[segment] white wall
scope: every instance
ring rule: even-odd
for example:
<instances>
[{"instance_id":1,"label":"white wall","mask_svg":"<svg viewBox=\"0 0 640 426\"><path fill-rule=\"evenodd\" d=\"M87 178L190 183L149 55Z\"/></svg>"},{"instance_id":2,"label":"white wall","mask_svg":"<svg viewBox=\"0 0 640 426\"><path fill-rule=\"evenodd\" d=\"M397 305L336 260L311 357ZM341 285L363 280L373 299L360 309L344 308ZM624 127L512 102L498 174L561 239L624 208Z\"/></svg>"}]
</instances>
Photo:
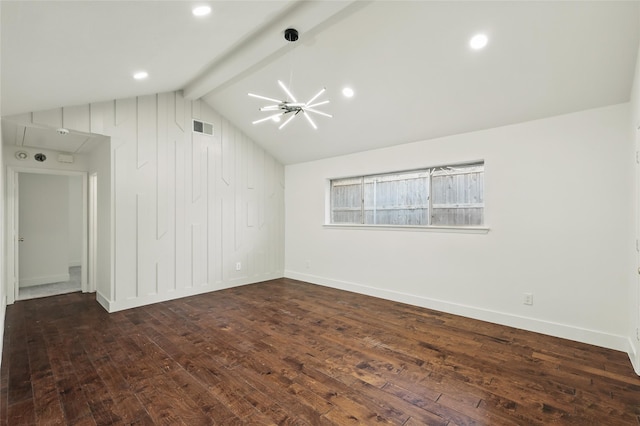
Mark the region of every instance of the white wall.
<instances>
[{"instance_id":1,"label":"white wall","mask_svg":"<svg viewBox=\"0 0 640 426\"><path fill-rule=\"evenodd\" d=\"M97 239L95 272L95 289L100 294L107 295L111 295L113 262L112 249L114 244L112 230L112 220L113 198L111 180L111 155L112 151L111 146L111 142L109 138L105 138L97 147L93 149L90 155L90 160L89 173L97 175ZM89 271L91 275L93 271Z\"/></svg>"},{"instance_id":2,"label":"white wall","mask_svg":"<svg viewBox=\"0 0 640 426\"><path fill-rule=\"evenodd\" d=\"M5 273L6 269L5 246L6 243L4 229L4 200L5 198L4 173L0 173L0 241L3 243L0 243L0 366L3 350L3 340L7 298L7 285ZM2 125L0 119L0 146L3 146L2 135ZM0 150L0 164L3 164L3 159L2 150ZM2 6L0 3L0 19L1 17ZM1 99L2 88L0 83L0 97ZM1 67L1 58L2 56L0 51L0 69ZM0 118L2 115L2 111L0 106ZM0 45L2 44L0 36Z\"/></svg>"},{"instance_id":3,"label":"white wall","mask_svg":"<svg viewBox=\"0 0 640 426\"><path fill-rule=\"evenodd\" d=\"M629 352L631 358L636 372L640 375L640 275L635 273L635 271L640 272L640 252L636 251L634 269L630 274L629 294L628 298L629 316L629 322L628 333L630 345ZM639 47L630 102L631 106L631 112L629 122L629 128L630 138L635 145L635 150L640 153L640 47ZM636 201L633 210L636 227L635 232L636 237L640 242L640 166L635 163L636 173L634 183L634 187L635 193L633 198Z\"/></svg>"},{"instance_id":4,"label":"white wall","mask_svg":"<svg viewBox=\"0 0 640 426\"><path fill-rule=\"evenodd\" d=\"M98 300L109 312L189 295L281 277L284 269L284 167L203 102L185 100L180 91L34 113L32 117L65 118L65 123L78 123L78 130L110 136L110 175L112 192L109 231L113 242L110 259L101 260L110 267L109 284L98 284ZM191 130L192 117L214 123L214 137L193 134Z\"/></svg>"},{"instance_id":5,"label":"white wall","mask_svg":"<svg viewBox=\"0 0 640 426\"><path fill-rule=\"evenodd\" d=\"M631 159L633 152L628 136L629 104L624 104L526 123L344 156L286 167L286 197L285 276L409 303L627 351L629 269L632 265L631 246L633 165ZM486 225L491 229L486 235L402 230L340 229L324 227L326 183L330 178L383 172L470 161L485 159ZM534 306L523 305L524 292L534 293Z\"/></svg>"},{"instance_id":6,"label":"white wall","mask_svg":"<svg viewBox=\"0 0 640 426\"><path fill-rule=\"evenodd\" d=\"M59 176L29 173L19 173L19 185L20 189L19 204L19 236L25 239L19 246L19 286L23 287L68 281L69 238L68 219L69 197L69 185L67 176Z\"/></svg>"},{"instance_id":7,"label":"white wall","mask_svg":"<svg viewBox=\"0 0 640 426\"><path fill-rule=\"evenodd\" d=\"M68 232L69 238L68 255L68 267L81 266L83 246L83 197L82 176L68 176Z\"/></svg>"}]
</instances>

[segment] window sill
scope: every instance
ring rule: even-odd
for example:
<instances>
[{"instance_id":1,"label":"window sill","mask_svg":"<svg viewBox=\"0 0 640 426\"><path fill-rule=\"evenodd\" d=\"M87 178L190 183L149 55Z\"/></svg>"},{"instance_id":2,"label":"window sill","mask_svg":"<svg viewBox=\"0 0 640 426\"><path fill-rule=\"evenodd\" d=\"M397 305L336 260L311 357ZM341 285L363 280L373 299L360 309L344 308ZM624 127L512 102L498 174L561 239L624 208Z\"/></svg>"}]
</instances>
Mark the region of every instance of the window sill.
<instances>
[{"instance_id":1,"label":"window sill","mask_svg":"<svg viewBox=\"0 0 640 426\"><path fill-rule=\"evenodd\" d=\"M327 229L339 229L362 230L377 230L414 231L429 232L452 233L477 234L487 234L491 228L486 227L464 226L426 226L380 225L345 224L324 224L323 227Z\"/></svg>"}]
</instances>

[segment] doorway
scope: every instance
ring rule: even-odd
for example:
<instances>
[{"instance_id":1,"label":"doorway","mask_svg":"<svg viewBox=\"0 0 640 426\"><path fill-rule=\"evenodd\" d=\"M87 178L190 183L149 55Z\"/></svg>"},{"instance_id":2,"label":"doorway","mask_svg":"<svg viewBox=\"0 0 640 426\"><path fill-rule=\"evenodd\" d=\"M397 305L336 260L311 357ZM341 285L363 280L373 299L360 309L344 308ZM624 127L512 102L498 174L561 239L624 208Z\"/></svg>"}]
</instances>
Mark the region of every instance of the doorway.
<instances>
[{"instance_id":1,"label":"doorway","mask_svg":"<svg viewBox=\"0 0 640 426\"><path fill-rule=\"evenodd\" d=\"M87 207L87 173L81 172L8 168L7 187L14 192L9 194L7 210L8 237L7 258L7 290L8 303L29 298L60 294L76 291L90 291L87 281L88 250Z\"/></svg>"}]
</instances>

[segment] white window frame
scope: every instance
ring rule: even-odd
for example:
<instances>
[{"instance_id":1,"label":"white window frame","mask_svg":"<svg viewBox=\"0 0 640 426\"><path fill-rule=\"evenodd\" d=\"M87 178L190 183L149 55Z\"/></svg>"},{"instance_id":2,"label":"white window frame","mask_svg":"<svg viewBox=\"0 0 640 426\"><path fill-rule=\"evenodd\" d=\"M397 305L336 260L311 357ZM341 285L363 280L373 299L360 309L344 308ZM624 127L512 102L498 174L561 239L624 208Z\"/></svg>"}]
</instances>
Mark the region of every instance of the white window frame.
<instances>
[{"instance_id":1,"label":"white window frame","mask_svg":"<svg viewBox=\"0 0 640 426\"><path fill-rule=\"evenodd\" d=\"M443 165L431 166L421 168L361 175L330 178L326 180L325 213L325 220L324 227L330 229L347 229L360 230L364 229L385 230L401 230L435 232L470 233L486 233L490 230L487 224L487 214L486 202L483 201L483 224L478 226L464 225L431 225L433 211L432 176L433 170L449 167L467 167L477 165L483 165L483 175L486 171L486 164L484 160L476 160L467 162ZM429 225L406 225L384 224L346 223L332 223L333 214L332 197L332 182L344 179L361 179L362 184L361 191L361 208L363 209L361 215L361 220L365 222L364 181L366 178L371 177L418 172L425 172L430 171L429 184L428 215Z\"/></svg>"}]
</instances>

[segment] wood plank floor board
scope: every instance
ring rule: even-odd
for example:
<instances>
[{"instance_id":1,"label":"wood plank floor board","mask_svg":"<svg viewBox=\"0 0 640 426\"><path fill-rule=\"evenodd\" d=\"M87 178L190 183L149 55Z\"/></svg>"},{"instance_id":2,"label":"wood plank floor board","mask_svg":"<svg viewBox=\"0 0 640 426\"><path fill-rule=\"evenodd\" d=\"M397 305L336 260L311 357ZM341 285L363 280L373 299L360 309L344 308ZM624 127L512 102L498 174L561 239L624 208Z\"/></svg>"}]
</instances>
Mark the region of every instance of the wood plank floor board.
<instances>
[{"instance_id":1,"label":"wood plank floor board","mask_svg":"<svg viewBox=\"0 0 640 426\"><path fill-rule=\"evenodd\" d=\"M277 425L341 425L356 424L431 425L640 425L640 379L633 372L626 354L579 343L288 279L280 279L108 314L95 301L95 296L79 293L18 302L7 308L2 369L0 373L0 423L4 425L94 424Z\"/></svg>"}]
</instances>

